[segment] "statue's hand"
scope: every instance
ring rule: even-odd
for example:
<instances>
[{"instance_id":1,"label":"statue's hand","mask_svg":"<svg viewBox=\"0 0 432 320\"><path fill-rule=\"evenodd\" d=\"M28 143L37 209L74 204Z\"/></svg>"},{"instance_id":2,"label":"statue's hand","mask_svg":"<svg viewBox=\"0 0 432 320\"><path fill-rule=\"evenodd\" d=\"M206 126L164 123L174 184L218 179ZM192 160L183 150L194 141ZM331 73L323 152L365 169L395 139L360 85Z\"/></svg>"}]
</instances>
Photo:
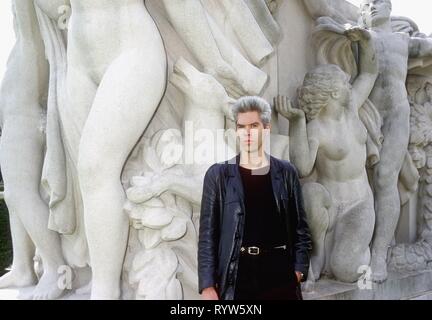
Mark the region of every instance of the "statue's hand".
<instances>
[{"instance_id":1,"label":"statue's hand","mask_svg":"<svg viewBox=\"0 0 432 320\"><path fill-rule=\"evenodd\" d=\"M303 110L297 108L293 108L290 101L287 97L279 95L274 99L274 104L276 112L280 113L283 116L289 120L292 121L300 120L305 118L305 114Z\"/></svg>"},{"instance_id":2,"label":"statue's hand","mask_svg":"<svg viewBox=\"0 0 432 320\"><path fill-rule=\"evenodd\" d=\"M367 41L371 39L371 35L369 31L367 29L355 26L352 26L345 30L344 34L350 41L355 42L363 41Z\"/></svg>"},{"instance_id":3,"label":"statue's hand","mask_svg":"<svg viewBox=\"0 0 432 320\"><path fill-rule=\"evenodd\" d=\"M161 176L153 173L148 173L144 176L133 177L131 181L131 188L127 189L126 193L129 200L135 203L143 203L150 200L155 197L159 196L166 189L163 185L163 180Z\"/></svg>"}]
</instances>

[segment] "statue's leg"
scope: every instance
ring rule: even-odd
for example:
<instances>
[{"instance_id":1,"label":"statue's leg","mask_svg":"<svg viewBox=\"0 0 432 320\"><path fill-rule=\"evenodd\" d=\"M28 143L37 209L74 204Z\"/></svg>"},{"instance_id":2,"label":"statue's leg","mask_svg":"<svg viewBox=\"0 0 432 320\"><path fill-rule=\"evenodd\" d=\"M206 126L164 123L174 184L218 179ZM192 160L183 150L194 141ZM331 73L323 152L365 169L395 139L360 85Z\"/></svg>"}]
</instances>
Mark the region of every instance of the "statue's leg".
<instances>
[{"instance_id":1,"label":"statue's leg","mask_svg":"<svg viewBox=\"0 0 432 320\"><path fill-rule=\"evenodd\" d=\"M35 248L33 243L14 209L16 204L20 202L20 190L19 181L16 176L18 168L14 168L16 154L12 154L8 152L10 143L17 144L13 142L13 136L14 130L10 135L9 128L14 129L14 123L9 125L6 123L2 129L2 136L0 140L0 148L2 151L0 154L0 165L2 169L2 174L5 186L5 202L8 208L13 249L13 262L11 270L0 278L0 288L17 287L23 287L36 284L37 281L34 269L33 260L35 253Z\"/></svg>"},{"instance_id":2,"label":"statue's leg","mask_svg":"<svg viewBox=\"0 0 432 320\"><path fill-rule=\"evenodd\" d=\"M5 184L6 196L10 210L15 216L11 217L14 223L19 220L39 251L43 262L44 272L33 294L35 299L54 299L60 296L63 291L57 284L59 267L64 264L61 248L59 234L48 229L49 210L47 204L41 199L39 191L41 173L43 161L43 135L40 129L40 115L35 111L36 115L20 116L14 117L7 120L3 129L1 161ZM28 252L31 248L24 248L24 252ZM22 243L27 243L28 239L24 238ZM14 237L21 237L17 233Z\"/></svg>"},{"instance_id":3,"label":"statue's leg","mask_svg":"<svg viewBox=\"0 0 432 320\"><path fill-rule=\"evenodd\" d=\"M83 131L79 148L78 171L84 207L84 216L93 276L92 281L92 299L120 299L120 279L127 243L129 222L123 207L126 199L120 178L126 160L150 121L159 104L165 89L166 79L166 66L165 55L149 46L147 49L125 52L115 60L105 73L97 92Z\"/></svg>"},{"instance_id":4,"label":"statue's leg","mask_svg":"<svg viewBox=\"0 0 432 320\"><path fill-rule=\"evenodd\" d=\"M405 156L408 145L409 137L409 107L404 105L399 105L394 108L395 112L384 120L384 125L382 129L384 136L384 140L380 155L380 162L376 165L373 178L375 197L376 225L375 228L372 249L372 257L371 264L373 280L379 282L383 281L387 279L387 263L386 261L388 249L394 236L398 221L400 212L400 202L397 184L398 184L398 178Z\"/></svg>"},{"instance_id":5,"label":"statue's leg","mask_svg":"<svg viewBox=\"0 0 432 320\"><path fill-rule=\"evenodd\" d=\"M302 188L304 198L305 208L311 233L313 244L313 250L311 260L311 269L312 273L308 280L315 281L319 279L325 263L325 239L329 226L330 221L329 217L329 213L331 202L331 197L327 190L321 185L317 183L306 183Z\"/></svg>"},{"instance_id":6,"label":"statue's leg","mask_svg":"<svg viewBox=\"0 0 432 320\"><path fill-rule=\"evenodd\" d=\"M369 247L372 237L375 218L373 198L371 193L369 199L358 202L351 207L347 207L345 212L341 212L338 216L335 224L334 239L334 245L330 260L330 267L333 275L339 280L346 282L354 282L358 280L361 275L359 268L361 266L369 266L370 260L370 251Z\"/></svg>"},{"instance_id":7,"label":"statue's leg","mask_svg":"<svg viewBox=\"0 0 432 320\"><path fill-rule=\"evenodd\" d=\"M98 86L91 78L88 74L88 70L81 66L79 62L75 63L74 59L71 59L68 69L66 83L67 97L64 108L59 110L62 126L62 131L64 143L73 163L72 169L75 169L78 161L79 145L82 132L94 100Z\"/></svg>"},{"instance_id":8,"label":"statue's leg","mask_svg":"<svg viewBox=\"0 0 432 320\"><path fill-rule=\"evenodd\" d=\"M6 193L5 201L9 209L9 216L13 250L13 262L11 270L0 278L0 289L15 287L25 287L34 285L37 281L34 269L33 258L35 253L35 249L34 245L21 222L15 213L10 209L13 205L8 205L9 201L9 195ZM4 170L3 172L2 171L4 177Z\"/></svg>"}]
</instances>

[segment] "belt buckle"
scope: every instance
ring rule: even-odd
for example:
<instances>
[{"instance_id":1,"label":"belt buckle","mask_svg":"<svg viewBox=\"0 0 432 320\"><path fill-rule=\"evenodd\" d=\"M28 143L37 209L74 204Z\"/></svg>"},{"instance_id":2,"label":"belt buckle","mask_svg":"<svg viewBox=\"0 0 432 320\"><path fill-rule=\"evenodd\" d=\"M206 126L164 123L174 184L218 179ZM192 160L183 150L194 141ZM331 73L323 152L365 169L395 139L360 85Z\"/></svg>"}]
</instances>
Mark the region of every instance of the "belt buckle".
<instances>
[{"instance_id":1,"label":"belt buckle","mask_svg":"<svg viewBox=\"0 0 432 320\"><path fill-rule=\"evenodd\" d=\"M258 247L248 247L247 249L249 250L247 251L249 255L259 255L260 253L260 248Z\"/></svg>"}]
</instances>

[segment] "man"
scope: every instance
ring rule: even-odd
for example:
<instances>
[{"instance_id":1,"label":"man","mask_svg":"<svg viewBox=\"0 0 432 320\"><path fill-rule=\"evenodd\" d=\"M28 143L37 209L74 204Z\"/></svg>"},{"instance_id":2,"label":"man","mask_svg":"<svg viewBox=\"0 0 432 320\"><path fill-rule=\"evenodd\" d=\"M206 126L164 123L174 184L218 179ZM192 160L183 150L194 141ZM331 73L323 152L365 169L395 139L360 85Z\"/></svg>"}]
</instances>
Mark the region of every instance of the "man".
<instances>
[{"instance_id":1,"label":"man","mask_svg":"<svg viewBox=\"0 0 432 320\"><path fill-rule=\"evenodd\" d=\"M205 175L201 208L198 257L199 291L205 299L211 300L254 299L301 299L300 281L306 281L309 265L309 256L311 249L311 238L305 216L301 189L296 169L288 162L274 158L264 151L269 147L264 135L268 137L270 130L271 108L266 101L258 97L243 97L237 101L233 108L237 136L240 141L240 153L235 157L223 163L216 163L209 168Z\"/></svg>"},{"instance_id":2,"label":"man","mask_svg":"<svg viewBox=\"0 0 432 320\"><path fill-rule=\"evenodd\" d=\"M373 180L375 195L376 223L372 245L372 257L371 261L372 279L377 282L385 281L387 277L387 252L394 235L400 214L400 202L398 190L398 178L408 149L410 123L409 119L410 109L405 85L408 67L408 58L418 58L432 55L432 40L427 38L417 38L401 33L392 32L391 17L392 4L390 0L365 0L361 6L361 13L364 24L370 29L379 63L379 74L369 98L378 109L383 120L382 132L384 136L384 140L380 154L380 162L376 165Z\"/></svg>"}]
</instances>

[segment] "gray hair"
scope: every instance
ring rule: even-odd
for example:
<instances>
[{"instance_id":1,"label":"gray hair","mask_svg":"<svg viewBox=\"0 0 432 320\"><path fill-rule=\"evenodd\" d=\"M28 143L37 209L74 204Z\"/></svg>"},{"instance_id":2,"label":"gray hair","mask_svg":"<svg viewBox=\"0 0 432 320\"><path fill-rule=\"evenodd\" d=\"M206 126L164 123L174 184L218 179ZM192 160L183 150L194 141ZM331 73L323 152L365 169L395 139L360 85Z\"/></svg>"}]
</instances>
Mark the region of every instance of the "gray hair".
<instances>
[{"instance_id":1,"label":"gray hair","mask_svg":"<svg viewBox=\"0 0 432 320\"><path fill-rule=\"evenodd\" d=\"M232 108L232 111L236 124L238 120L238 114L243 113L257 111L259 114L262 122L265 126L271 123L271 114L272 110L270 105L267 101L260 97L256 96L246 96L241 98L236 101Z\"/></svg>"}]
</instances>

